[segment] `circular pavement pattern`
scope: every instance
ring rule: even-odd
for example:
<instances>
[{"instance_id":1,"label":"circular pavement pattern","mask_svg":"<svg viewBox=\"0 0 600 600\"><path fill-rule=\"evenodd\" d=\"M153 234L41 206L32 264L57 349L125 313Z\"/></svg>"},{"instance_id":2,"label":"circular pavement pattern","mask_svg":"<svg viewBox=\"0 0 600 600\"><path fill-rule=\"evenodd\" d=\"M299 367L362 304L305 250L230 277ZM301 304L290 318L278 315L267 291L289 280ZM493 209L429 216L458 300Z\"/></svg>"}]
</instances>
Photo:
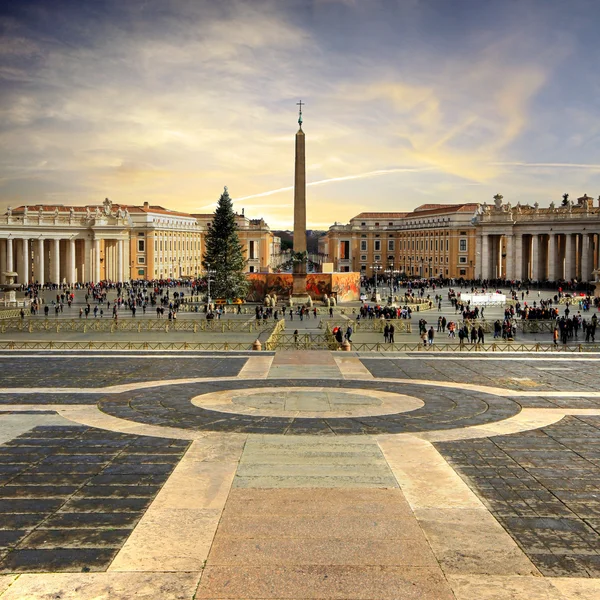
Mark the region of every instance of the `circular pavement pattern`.
<instances>
[{"instance_id":1,"label":"circular pavement pattern","mask_svg":"<svg viewBox=\"0 0 600 600\"><path fill-rule=\"evenodd\" d=\"M331 388L315 387L303 388L287 387L274 390L270 388L260 388L247 392L241 393L237 390L228 390L195 396L191 401L195 406L225 413L270 417L315 418L327 418L354 417L401 413L418 409L424 405L423 401L405 395L374 390L343 390Z\"/></svg>"},{"instance_id":2,"label":"circular pavement pattern","mask_svg":"<svg viewBox=\"0 0 600 600\"><path fill-rule=\"evenodd\" d=\"M100 410L115 417L140 423L184 429L242 433L350 435L359 434L410 433L460 428L505 420L521 411L521 406L511 399L477 391L411 383L400 383L382 380L262 380L213 381L142 389L104 397L97 403ZM311 407L332 408L331 398L336 398L344 410L303 410ZM268 402L277 403L275 410L257 406ZM395 397L397 408L392 412L387 412ZM340 413L350 411L350 415Z\"/></svg>"}]
</instances>

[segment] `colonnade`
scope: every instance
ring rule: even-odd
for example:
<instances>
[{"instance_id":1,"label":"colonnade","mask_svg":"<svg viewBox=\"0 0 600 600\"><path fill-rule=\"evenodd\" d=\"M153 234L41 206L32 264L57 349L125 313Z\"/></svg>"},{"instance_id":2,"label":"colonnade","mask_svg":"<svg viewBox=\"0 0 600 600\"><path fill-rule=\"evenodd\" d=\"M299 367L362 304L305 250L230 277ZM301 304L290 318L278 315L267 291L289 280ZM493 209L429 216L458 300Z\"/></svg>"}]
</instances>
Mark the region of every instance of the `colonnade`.
<instances>
[{"instance_id":1,"label":"colonnade","mask_svg":"<svg viewBox=\"0 0 600 600\"><path fill-rule=\"evenodd\" d=\"M480 267L478 272L482 279L496 278L500 279L517 280L530 279L536 281L574 280L589 281L594 279L592 271L599 266L599 233L592 232L572 233L559 233L552 231L545 233L520 234L483 234L477 237L477 261Z\"/></svg>"},{"instance_id":2,"label":"colonnade","mask_svg":"<svg viewBox=\"0 0 600 600\"><path fill-rule=\"evenodd\" d=\"M127 239L76 238L72 237L68 239L39 237L35 238L11 236L0 240L0 276L5 283L5 272L17 272L16 283L77 283L106 280L121 281L130 277L127 265L129 254L129 245Z\"/></svg>"}]
</instances>

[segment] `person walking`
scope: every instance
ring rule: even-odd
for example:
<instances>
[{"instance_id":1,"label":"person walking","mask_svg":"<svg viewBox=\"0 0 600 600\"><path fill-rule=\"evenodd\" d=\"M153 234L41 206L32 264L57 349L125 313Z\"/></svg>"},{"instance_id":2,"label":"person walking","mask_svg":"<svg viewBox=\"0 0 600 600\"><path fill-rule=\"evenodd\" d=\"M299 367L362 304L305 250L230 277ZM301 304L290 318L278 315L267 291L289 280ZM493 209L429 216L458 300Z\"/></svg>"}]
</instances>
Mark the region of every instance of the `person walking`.
<instances>
[{"instance_id":1,"label":"person walking","mask_svg":"<svg viewBox=\"0 0 600 600\"><path fill-rule=\"evenodd\" d=\"M434 344L434 339L435 333L433 327L430 327L429 331L428 332L428 345L431 346Z\"/></svg>"},{"instance_id":2,"label":"person walking","mask_svg":"<svg viewBox=\"0 0 600 600\"><path fill-rule=\"evenodd\" d=\"M388 343L389 341L389 326L386 322L386 324L383 331L384 337L384 343Z\"/></svg>"},{"instance_id":3,"label":"person walking","mask_svg":"<svg viewBox=\"0 0 600 600\"><path fill-rule=\"evenodd\" d=\"M394 336L395 332L395 328L393 323L391 323L389 327L389 342L393 344L394 342L395 344Z\"/></svg>"}]
</instances>

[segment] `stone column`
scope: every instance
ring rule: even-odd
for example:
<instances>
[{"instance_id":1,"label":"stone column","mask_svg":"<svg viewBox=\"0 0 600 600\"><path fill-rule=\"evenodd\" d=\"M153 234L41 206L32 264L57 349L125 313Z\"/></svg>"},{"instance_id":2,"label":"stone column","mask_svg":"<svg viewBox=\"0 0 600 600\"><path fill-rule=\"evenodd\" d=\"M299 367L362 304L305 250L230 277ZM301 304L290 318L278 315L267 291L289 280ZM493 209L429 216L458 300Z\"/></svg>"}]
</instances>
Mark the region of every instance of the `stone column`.
<instances>
[{"instance_id":1,"label":"stone column","mask_svg":"<svg viewBox=\"0 0 600 600\"><path fill-rule=\"evenodd\" d=\"M511 234L505 236L506 238L506 269L505 278L508 280L512 280L515 278L514 259L514 236Z\"/></svg>"},{"instance_id":2,"label":"stone column","mask_svg":"<svg viewBox=\"0 0 600 600\"><path fill-rule=\"evenodd\" d=\"M574 278L574 255L573 248L575 239L573 235L566 233L565 236L565 279L568 281Z\"/></svg>"},{"instance_id":3,"label":"stone column","mask_svg":"<svg viewBox=\"0 0 600 600\"><path fill-rule=\"evenodd\" d=\"M22 239L22 254L21 252L22 267L19 272L19 283L28 283L30 276L30 264L31 258L29 248L29 239Z\"/></svg>"},{"instance_id":4,"label":"stone column","mask_svg":"<svg viewBox=\"0 0 600 600\"><path fill-rule=\"evenodd\" d=\"M531 260L531 279L535 281L539 280L539 235L533 233L532 237L531 250L530 262Z\"/></svg>"},{"instance_id":5,"label":"stone column","mask_svg":"<svg viewBox=\"0 0 600 600\"><path fill-rule=\"evenodd\" d=\"M592 278L590 265L592 256L591 257L590 240L589 234L583 233L581 239L581 281L586 282Z\"/></svg>"},{"instance_id":6,"label":"stone column","mask_svg":"<svg viewBox=\"0 0 600 600\"><path fill-rule=\"evenodd\" d=\"M5 277L3 274L5 270L6 260L6 239L0 239L0 283L5 283Z\"/></svg>"},{"instance_id":7,"label":"stone column","mask_svg":"<svg viewBox=\"0 0 600 600\"><path fill-rule=\"evenodd\" d=\"M5 265L6 267L5 271L14 272L15 268L14 264L13 241L13 239L9 237L6 242L6 261Z\"/></svg>"},{"instance_id":8,"label":"stone column","mask_svg":"<svg viewBox=\"0 0 600 600\"><path fill-rule=\"evenodd\" d=\"M93 279L94 283L98 283L100 280L100 239L94 239L93 243L94 247L93 270Z\"/></svg>"},{"instance_id":9,"label":"stone column","mask_svg":"<svg viewBox=\"0 0 600 600\"><path fill-rule=\"evenodd\" d=\"M36 259L36 272L35 277L41 286L45 283L45 266L44 243L44 239L40 238L38 241L38 247Z\"/></svg>"},{"instance_id":10,"label":"stone column","mask_svg":"<svg viewBox=\"0 0 600 600\"><path fill-rule=\"evenodd\" d=\"M482 248L481 252L482 268L481 272L482 276L482 279L490 279L490 265L489 242L489 235L483 233L482 238Z\"/></svg>"},{"instance_id":11,"label":"stone column","mask_svg":"<svg viewBox=\"0 0 600 600\"><path fill-rule=\"evenodd\" d=\"M53 239L52 257L51 261L52 275L52 283L60 284L60 239Z\"/></svg>"},{"instance_id":12,"label":"stone column","mask_svg":"<svg viewBox=\"0 0 600 600\"><path fill-rule=\"evenodd\" d=\"M482 274L482 236L478 235L476 238L475 264L474 278L481 278ZM442 253L439 255L441 256L444 254Z\"/></svg>"},{"instance_id":13,"label":"stone column","mask_svg":"<svg viewBox=\"0 0 600 600\"><path fill-rule=\"evenodd\" d=\"M123 245L124 243L122 239L118 240L117 257L117 276L119 282L123 282Z\"/></svg>"},{"instance_id":14,"label":"stone column","mask_svg":"<svg viewBox=\"0 0 600 600\"><path fill-rule=\"evenodd\" d=\"M515 256L514 261L515 266L514 275L515 279L519 281L523 279L523 239L521 234L515 234L514 246L515 246L514 252Z\"/></svg>"},{"instance_id":15,"label":"stone column","mask_svg":"<svg viewBox=\"0 0 600 600\"><path fill-rule=\"evenodd\" d=\"M556 271L557 239L556 234L552 232L549 233L548 250L548 281L553 281L557 280Z\"/></svg>"},{"instance_id":16,"label":"stone column","mask_svg":"<svg viewBox=\"0 0 600 600\"><path fill-rule=\"evenodd\" d=\"M74 238L69 239L68 254L68 283L72 284L76 282L76 243Z\"/></svg>"}]
</instances>

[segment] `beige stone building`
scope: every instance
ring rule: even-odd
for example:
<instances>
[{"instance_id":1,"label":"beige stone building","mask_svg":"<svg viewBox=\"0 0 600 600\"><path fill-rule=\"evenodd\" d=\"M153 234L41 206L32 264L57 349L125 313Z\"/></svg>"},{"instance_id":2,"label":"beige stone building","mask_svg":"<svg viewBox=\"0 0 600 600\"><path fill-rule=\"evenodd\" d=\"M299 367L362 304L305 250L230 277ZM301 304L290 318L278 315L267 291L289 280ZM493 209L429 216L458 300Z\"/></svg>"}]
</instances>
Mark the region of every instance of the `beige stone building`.
<instances>
[{"instance_id":1,"label":"beige stone building","mask_svg":"<svg viewBox=\"0 0 600 600\"><path fill-rule=\"evenodd\" d=\"M337 223L330 227L328 232L320 241L319 249L324 261L333 263L335 271L358 271L372 277L374 271L426 277L472 278L476 270L476 232L473 220L479 205L472 203L455 205L441 204L428 204L420 206L411 212L364 212L351 219L347 225Z\"/></svg>"},{"instance_id":2,"label":"beige stone building","mask_svg":"<svg viewBox=\"0 0 600 600\"><path fill-rule=\"evenodd\" d=\"M101 205L81 206L46 205L25 205L8 211L4 216L0 216L0 276L4 282L4 272L17 272L17 282L71 283L108 280L115 281L194 277L202 273L202 257L207 223L212 219L212 215L193 215L146 204L139 206L116 204L107 199ZM251 220L241 215L236 218L240 231L240 238L246 249L249 273L269 270L270 259L275 250L273 234L264 220Z\"/></svg>"},{"instance_id":3,"label":"beige stone building","mask_svg":"<svg viewBox=\"0 0 600 600\"><path fill-rule=\"evenodd\" d=\"M557 206L552 202L548 208L541 208L536 202L533 206L505 203L501 195L495 196L493 205L483 204L478 209L475 221L477 232L477 276L484 279L495 278L514 280L530 279L536 281L578 280L587 281L594 279L593 271L599 267L600 207L594 207L592 198L585 194L574 203Z\"/></svg>"}]
</instances>

